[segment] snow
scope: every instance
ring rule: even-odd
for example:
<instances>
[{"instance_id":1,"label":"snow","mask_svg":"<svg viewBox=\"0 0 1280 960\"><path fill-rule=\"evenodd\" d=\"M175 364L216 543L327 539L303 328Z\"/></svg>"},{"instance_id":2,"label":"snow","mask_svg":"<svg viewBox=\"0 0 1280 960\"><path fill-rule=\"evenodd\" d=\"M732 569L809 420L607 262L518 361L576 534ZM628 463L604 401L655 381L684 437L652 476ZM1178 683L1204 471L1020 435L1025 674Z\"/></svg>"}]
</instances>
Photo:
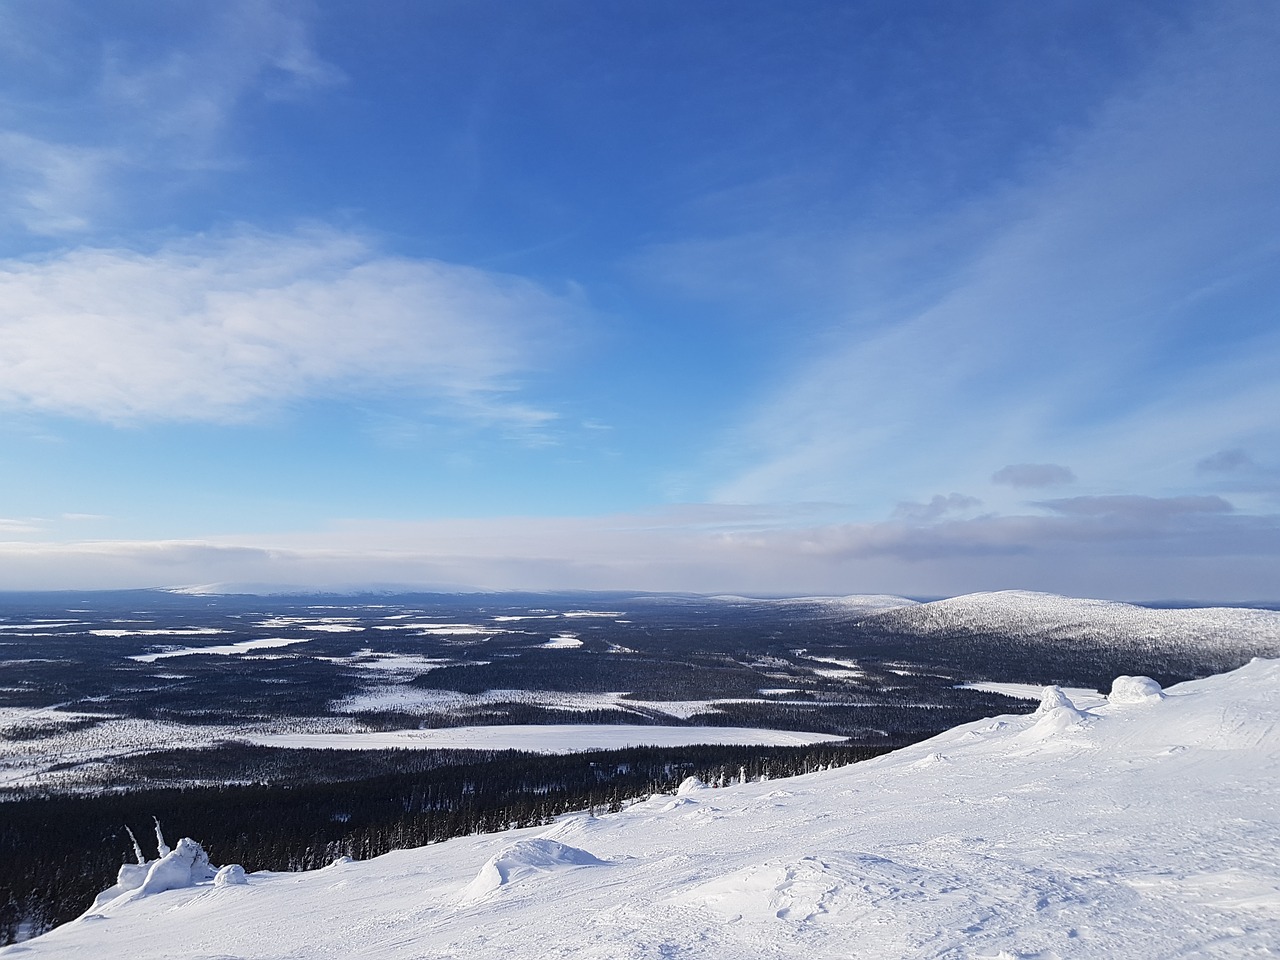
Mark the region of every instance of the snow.
<instances>
[{"instance_id":1,"label":"snow","mask_svg":"<svg viewBox=\"0 0 1280 960\"><path fill-rule=\"evenodd\" d=\"M440 749L519 750L548 754L617 749L633 746L684 746L700 744L798 746L845 739L835 735L736 727L678 727L614 724L542 724L538 725L490 725L336 734L302 733L259 734L238 738L257 745L309 749Z\"/></svg>"},{"instance_id":2,"label":"snow","mask_svg":"<svg viewBox=\"0 0 1280 960\"><path fill-rule=\"evenodd\" d=\"M574 649L583 647L583 643L577 636L565 633L554 637L539 646L544 649Z\"/></svg>"},{"instance_id":3,"label":"snow","mask_svg":"<svg viewBox=\"0 0 1280 960\"><path fill-rule=\"evenodd\" d=\"M743 605L759 605L816 607L832 613L862 615L871 614L918 605L918 601L895 595L870 594L866 595L797 597L793 598L755 598L733 595L721 595L708 598L717 601Z\"/></svg>"},{"instance_id":4,"label":"snow","mask_svg":"<svg viewBox=\"0 0 1280 960\"><path fill-rule=\"evenodd\" d=\"M369 648L363 648L351 656L343 657L317 657L313 658L356 669L377 671L389 674L402 676L408 679L431 670L453 665L466 665L465 662L443 658L431 658L419 655L377 652Z\"/></svg>"},{"instance_id":5,"label":"snow","mask_svg":"<svg viewBox=\"0 0 1280 960\"><path fill-rule=\"evenodd\" d=\"M116 884L99 894L90 909L91 915L105 904L118 898L135 899L169 891L189 888L212 881L220 885L246 883L243 867L232 865L222 870L215 870L200 844L189 838L183 838L172 851L164 840L158 820L156 830L158 857L155 861L144 861L135 838L134 845L140 860L135 864L123 864L118 872ZM239 879L235 879L237 870Z\"/></svg>"},{"instance_id":6,"label":"snow","mask_svg":"<svg viewBox=\"0 0 1280 960\"><path fill-rule=\"evenodd\" d=\"M1126 703L1131 704L1158 701L1164 698L1163 691L1158 683L1150 678L1143 676L1120 676L1114 680L1108 700L1113 703Z\"/></svg>"},{"instance_id":7,"label":"snow","mask_svg":"<svg viewBox=\"0 0 1280 960\"><path fill-rule=\"evenodd\" d=\"M193 628L176 628L164 629L158 628L136 629L105 628L101 629L92 629L87 631L89 635L103 637L150 636L196 636L225 634L231 631L220 628L197 627Z\"/></svg>"},{"instance_id":8,"label":"snow","mask_svg":"<svg viewBox=\"0 0 1280 960\"><path fill-rule=\"evenodd\" d=\"M128 658L140 662L151 663L160 659L192 655L236 655L256 650L277 648L307 642L309 638L264 638L223 645L203 647L187 647L140 655L135 655Z\"/></svg>"},{"instance_id":9,"label":"snow","mask_svg":"<svg viewBox=\"0 0 1280 960\"><path fill-rule=\"evenodd\" d=\"M1188 643L1198 648L1244 650L1258 656L1280 656L1280 611L1243 608L1154 609L1112 601L1070 598L1052 594L1013 590L973 594L880 612L862 622L882 629L928 637L973 633L998 633L1018 635L1026 639L1073 642L1085 648L1134 646L1147 649L1175 649Z\"/></svg>"},{"instance_id":10,"label":"snow","mask_svg":"<svg viewBox=\"0 0 1280 960\"><path fill-rule=\"evenodd\" d=\"M256 626L262 629L270 629L291 628L334 633L359 632L367 629L358 622L359 618L348 616L333 616L320 618L310 617L274 616L259 621Z\"/></svg>"},{"instance_id":11,"label":"snow","mask_svg":"<svg viewBox=\"0 0 1280 960\"><path fill-rule=\"evenodd\" d=\"M64 713L53 707L26 709L0 708L0 729L9 724L61 724L77 718L95 718L101 721L90 728L60 730L34 740L11 740L0 738L0 787L77 787L92 779L94 773L108 768L113 759L163 750L198 748L256 733L295 732L300 728L317 732L351 728L354 724L346 718L284 718L251 725L184 724L170 721L128 718L81 713Z\"/></svg>"},{"instance_id":12,"label":"snow","mask_svg":"<svg viewBox=\"0 0 1280 960\"><path fill-rule=\"evenodd\" d=\"M627 691L578 693L545 690L495 689L475 694L446 690L423 689L399 684L370 687L362 692L333 701L329 708L336 713L354 713L392 711L421 715L459 714L499 704L516 703L577 712L596 710L619 710L648 715L661 714L680 720L715 712L720 705L750 703L779 702L760 698L737 698L706 700L645 700L632 698ZM465 665L469 662L454 662L453 665Z\"/></svg>"},{"instance_id":13,"label":"snow","mask_svg":"<svg viewBox=\"0 0 1280 960\"><path fill-rule=\"evenodd\" d=\"M217 871L211 867L208 856L200 845L189 838L182 838L175 848L150 865L145 879L135 896L149 896L167 891L187 888L215 879Z\"/></svg>"},{"instance_id":14,"label":"snow","mask_svg":"<svg viewBox=\"0 0 1280 960\"><path fill-rule=\"evenodd\" d=\"M248 881L244 868L239 864L230 864L219 869L216 874L214 880L215 886L224 886L247 885Z\"/></svg>"},{"instance_id":15,"label":"snow","mask_svg":"<svg viewBox=\"0 0 1280 960\"><path fill-rule=\"evenodd\" d=\"M1086 709L1058 701L1043 713L978 721L870 762L799 777L715 789L691 782L676 796L654 796L608 816L570 815L550 826L475 836L305 873L253 873L245 886L217 887L210 883L106 901L82 919L0 953L25 960L161 960L172 956L389 960L420 958L577 958L588 960L900 957L1149 960L1172 957L1236 958L1274 956L1280 946L1280 662L1256 660L1233 672L1171 687L1141 704L1104 701Z\"/></svg>"},{"instance_id":16,"label":"snow","mask_svg":"<svg viewBox=\"0 0 1280 960\"><path fill-rule=\"evenodd\" d=\"M535 838L517 841L502 850L483 865L473 881L464 888L459 899L459 903L470 904L489 896L504 886L537 877L580 867L602 866L606 863L586 851L547 838Z\"/></svg>"},{"instance_id":17,"label":"snow","mask_svg":"<svg viewBox=\"0 0 1280 960\"><path fill-rule=\"evenodd\" d=\"M976 682L959 685L959 688L1000 694L1015 699L1040 701L1044 688L1034 684L997 682ZM1097 705L1105 700L1104 696L1093 688L1073 687L1059 687L1076 704L1086 708Z\"/></svg>"}]
</instances>

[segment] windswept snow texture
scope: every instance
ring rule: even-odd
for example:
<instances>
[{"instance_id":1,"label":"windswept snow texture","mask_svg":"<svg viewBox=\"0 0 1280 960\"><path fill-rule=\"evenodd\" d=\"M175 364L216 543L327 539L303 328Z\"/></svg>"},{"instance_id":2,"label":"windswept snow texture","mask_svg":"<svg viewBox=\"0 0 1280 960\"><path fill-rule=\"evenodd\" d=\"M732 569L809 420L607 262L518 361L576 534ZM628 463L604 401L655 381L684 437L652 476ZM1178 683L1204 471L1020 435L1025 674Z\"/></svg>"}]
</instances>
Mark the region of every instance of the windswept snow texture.
<instances>
[{"instance_id":1,"label":"windswept snow texture","mask_svg":"<svg viewBox=\"0 0 1280 960\"><path fill-rule=\"evenodd\" d=\"M1079 958L1260 957L1280 950L1280 661L1255 661L1231 673L1177 685L1141 703L1107 701L1085 711L1052 692L1044 713L974 722L877 760L793 779L716 789L683 787L678 796L656 796L608 816L572 815L548 827L471 837L302 874L251 874L248 885L201 886L106 902L86 918L0 953L3 957L157 960L174 956L394 960L417 958L702 958Z\"/></svg>"}]
</instances>

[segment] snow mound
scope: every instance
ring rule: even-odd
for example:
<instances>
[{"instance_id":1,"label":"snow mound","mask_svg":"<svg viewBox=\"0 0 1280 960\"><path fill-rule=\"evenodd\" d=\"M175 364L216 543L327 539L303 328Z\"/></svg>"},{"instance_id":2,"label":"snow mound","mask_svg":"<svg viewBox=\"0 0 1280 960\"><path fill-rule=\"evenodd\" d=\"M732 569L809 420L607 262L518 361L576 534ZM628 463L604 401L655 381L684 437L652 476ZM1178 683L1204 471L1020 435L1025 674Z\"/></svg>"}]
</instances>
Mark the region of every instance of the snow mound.
<instances>
[{"instance_id":1,"label":"snow mound","mask_svg":"<svg viewBox=\"0 0 1280 960\"><path fill-rule=\"evenodd\" d=\"M214 878L214 886L244 885L248 883L247 877L243 867L239 864L229 864L219 869Z\"/></svg>"},{"instance_id":2,"label":"snow mound","mask_svg":"<svg viewBox=\"0 0 1280 960\"><path fill-rule=\"evenodd\" d=\"M1165 695L1157 682L1145 676L1119 676L1113 682L1111 691L1107 700L1112 703L1150 703L1164 699Z\"/></svg>"},{"instance_id":3,"label":"snow mound","mask_svg":"<svg viewBox=\"0 0 1280 960\"><path fill-rule=\"evenodd\" d=\"M676 793L676 797L683 797L693 793L708 789L708 786L695 776L690 776L681 782L678 787Z\"/></svg>"},{"instance_id":4,"label":"snow mound","mask_svg":"<svg viewBox=\"0 0 1280 960\"><path fill-rule=\"evenodd\" d=\"M465 887L459 900L463 903L471 903L481 899L501 887L534 877L552 874L581 867L600 866L607 863L586 851L544 837L518 841L504 848L482 867L473 881Z\"/></svg>"},{"instance_id":5,"label":"snow mound","mask_svg":"<svg viewBox=\"0 0 1280 960\"><path fill-rule=\"evenodd\" d=\"M1090 719L1088 715L1072 706L1059 706L1051 709L1039 717L1028 733L1032 739L1040 739L1074 730L1081 729Z\"/></svg>"},{"instance_id":6,"label":"snow mound","mask_svg":"<svg viewBox=\"0 0 1280 960\"><path fill-rule=\"evenodd\" d=\"M1024 738L1036 740L1048 738L1073 730L1081 729L1091 718L1088 713L1077 708L1073 702L1058 685L1050 685L1043 689L1039 706L1032 716L1036 722L1024 733Z\"/></svg>"},{"instance_id":7,"label":"snow mound","mask_svg":"<svg viewBox=\"0 0 1280 960\"><path fill-rule=\"evenodd\" d=\"M1076 709L1074 702L1067 696L1060 686L1050 685L1043 688L1038 708L1033 715L1042 716L1057 708L1068 708L1072 710Z\"/></svg>"}]
</instances>

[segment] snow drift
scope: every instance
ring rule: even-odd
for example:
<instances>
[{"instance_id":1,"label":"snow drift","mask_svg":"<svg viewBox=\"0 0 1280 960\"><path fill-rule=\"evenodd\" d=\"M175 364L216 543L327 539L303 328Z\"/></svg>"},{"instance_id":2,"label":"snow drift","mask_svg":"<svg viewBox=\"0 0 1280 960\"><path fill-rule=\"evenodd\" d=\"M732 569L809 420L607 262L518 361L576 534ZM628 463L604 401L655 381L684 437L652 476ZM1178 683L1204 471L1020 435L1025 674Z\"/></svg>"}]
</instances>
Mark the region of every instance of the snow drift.
<instances>
[{"instance_id":1,"label":"snow drift","mask_svg":"<svg viewBox=\"0 0 1280 960\"><path fill-rule=\"evenodd\" d=\"M873 761L797 778L718 789L688 784L679 797L656 796L608 816L572 815L549 827L470 837L301 874L252 874L248 889L196 879L201 858L173 851L173 874L196 884L108 900L88 917L1 952L2 957L166 960L176 955L264 960L297 957L409 960L420 957L735 960L765 956L814 958L1083 958L1252 957L1274 954L1280 941L1280 662L1256 660L1231 673L1170 687L1158 696L1139 677L1117 683L1111 698L1082 710L1060 691L1046 691L1037 713L980 721Z\"/></svg>"},{"instance_id":2,"label":"snow drift","mask_svg":"<svg viewBox=\"0 0 1280 960\"><path fill-rule=\"evenodd\" d=\"M574 868L604 865L602 861L586 851L546 838L535 838L516 842L505 848L485 863L473 881L465 887L459 902L470 903L483 898L504 886L534 877L543 876Z\"/></svg>"}]
</instances>

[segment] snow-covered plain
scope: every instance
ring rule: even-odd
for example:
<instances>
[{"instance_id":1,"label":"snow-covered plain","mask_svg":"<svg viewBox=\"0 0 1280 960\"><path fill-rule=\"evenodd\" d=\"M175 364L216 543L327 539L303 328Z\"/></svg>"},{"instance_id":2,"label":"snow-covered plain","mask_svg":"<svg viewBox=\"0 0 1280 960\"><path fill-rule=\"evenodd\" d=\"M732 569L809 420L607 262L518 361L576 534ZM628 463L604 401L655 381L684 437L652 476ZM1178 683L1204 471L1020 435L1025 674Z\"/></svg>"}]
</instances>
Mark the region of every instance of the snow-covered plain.
<instances>
[{"instance_id":1,"label":"snow-covered plain","mask_svg":"<svg viewBox=\"0 0 1280 960\"><path fill-rule=\"evenodd\" d=\"M1260 957L1280 952L1280 661L1257 660L1231 673L1179 685L1158 696L1139 679L1121 682L1114 698L1084 711L1053 688L1035 714L980 721L873 761L793 779L712 789L686 785L677 796L656 796L609 816L572 815L549 827L470 837L303 874L254 873L245 884L204 882L147 896L121 896L95 907L82 919L0 952L2 957L124 960L187 958L408 960L412 958L876 958L1079 958Z\"/></svg>"},{"instance_id":2,"label":"snow-covered plain","mask_svg":"<svg viewBox=\"0 0 1280 960\"><path fill-rule=\"evenodd\" d=\"M685 727L614 724L469 725L446 728L355 733L281 733L252 735L241 738L251 743L264 746L311 749L444 749L517 750L548 754L621 749L634 746L685 746L699 744L797 746L845 739L834 735L736 727Z\"/></svg>"},{"instance_id":3,"label":"snow-covered plain","mask_svg":"<svg viewBox=\"0 0 1280 960\"><path fill-rule=\"evenodd\" d=\"M152 663L160 659L196 655L225 655L230 656L267 649L272 649L307 642L307 638L266 638L243 641L231 644L200 647L186 647L139 655L132 655L129 659L145 663Z\"/></svg>"}]
</instances>

